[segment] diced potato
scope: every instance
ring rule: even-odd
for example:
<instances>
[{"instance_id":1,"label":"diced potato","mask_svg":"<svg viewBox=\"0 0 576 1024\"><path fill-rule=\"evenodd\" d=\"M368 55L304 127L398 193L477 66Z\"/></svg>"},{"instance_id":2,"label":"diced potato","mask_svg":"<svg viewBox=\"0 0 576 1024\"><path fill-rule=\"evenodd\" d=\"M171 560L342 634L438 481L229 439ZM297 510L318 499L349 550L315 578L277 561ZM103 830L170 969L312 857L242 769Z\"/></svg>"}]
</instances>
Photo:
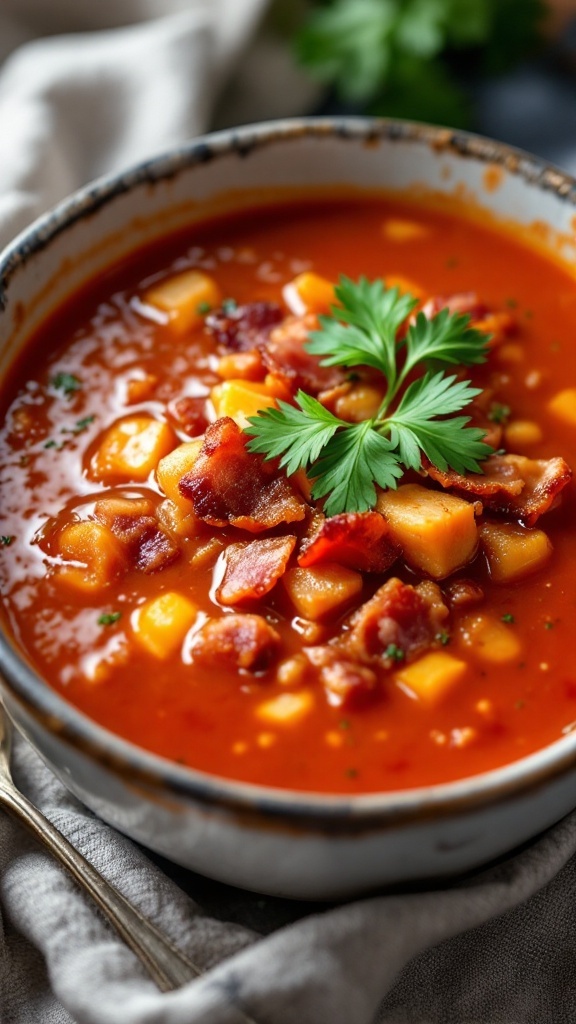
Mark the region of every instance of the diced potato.
<instances>
[{"instance_id":1,"label":"diced potato","mask_svg":"<svg viewBox=\"0 0 576 1024\"><path fill-rule=\"evenodd\" d=\"M385 274L385 284L387 288L398 288L401 293L408 293L414 297L420 299L424 297L424 290L417 282L403 275L395 274Z\"/></svg>"},{"instance_id":2,"label":"diced potato","mask_svg":"<svg viewBox=\"0 0 576 1024\"><path fill-rule=\"evenodd\" d=\"M117 480L138 481L145 481L161 459L177 444L177 438L170 426L151 417L143 415L129 417L113 424L106 432L91 462L91 475L104 482L113 482Z\"/></svg>"},{"instance_id":3,"label":"diced potato","mask_svg":"<svg viewBox=\"0 0 576 1024\"><path fill-rule=\"evenodd\" d=\"M328 313L331 306L336 302L336 298L333 284L325 278L313 272L304 272L283 287L283 297L291 312L298 316L307 313Z\"/></svg>"},{"instance_id":4,"label":"diced potato","mask_svg":"<svg viewBox=\"0 0 576 1024\"><path fill-rule=\"evenodd\" d=\"M231 417L242 429L248 424L248 417L256 415L259 410L278 405L276 400L265 383L253 382L240 379L231 379L212 387L211 397L217 417Z\"/></svg>"},{"instance_id":5,"label":"diced potato","mask_svg":"<svg viewBox=\"0 0 576 1024\"><path fill-rule=\"evenodd\" d=\"M282 582L297 613L305 619L315 621L323 619L329 615L340 612L360 594L363 583L361 573L335 564L327 563L321 567L305 568L294 568L287 571L282 578Z\"/></svg>"},{"instance_id":6,"label":"diced potato","mask_svg":"<svg viewBox=\"0 0 576 1024\"><path fill-rule=\"evenodd\" d=\"M159 523L170 533L182 538L191 538L196 536L202 527L202 522L195 514L192 508L187 512L179 505L167 498L157 506L156 515ZM191 501L187 503L191 507Z\"/></svg>"},{"instance_id":7,"label":"diced potato","mask_svg":"<svg viewBox=\"0 0 576 1024\"><path fill-rule=\"evenodd\" d=\"M180 444L161 459L158 463L156 470L156 479L161 489L170 500L187 514L194 512L192 502L181 494L178 485L183 476L190 471L197 458L203 443L203 438L198 438L191 441Z\"/></svg>"},{"instance_id":8,"label":"diced potato","mask_svg":"<svg viewBox=\"0 0 576 1024\"><path fill-rule=\"evenodd\" d=\"M497 349L497 357L500 362L511 364L518 364L524 361L525 357L523 346L515 342L509 342L500 345ZM474 322L475 329L478 325Z\"/></svg>"},{"instance_id":9,"label":"diced potato","mask_svg":"<svg viewBox=\"0 0 576 1024\"><path fill-rule=\"evenodd\" d=\"M85 592L94 592L104 588L114 581L125 567L125 558L123 550L118 540L109 528L100 523L92 521L74 522L65 527L58 538L57 547L58 554L66 561L71 561L82 564L69 566L65 564L58 567L58 578L78 590Z\"/></svg>"},{"instance_id":10,"label":"diced potato","mask_svg":"<svg viewBox=\"0 0 576 1024\"><path fill-rule=\"evenodd\" d=\"M182 643L186 634L196 619L198 612L197 606L185 596L175 591L168 591L149 601L138 610L133 619L133 629L135 638L142 647L157 658L163 659L175 652Z\"/></svg>"},{"instance_id":11,"label":"diced potato","mask_svg":"<svg viewBox=\"0 0 576 1024\"><path fill-rule=\"evenodd\" d=\"M444 698L450 689L462 680L468 668L465 662L444 651L430 651L414 662L409 664L395 672L395 678L402 686L406 687L420 700L428 705L434 705Z\"/></svg>"},{"instance_id":12,"label":"diced potato","mask_svg":"<svg viewBox=\"0 0 576 1024\"><path fill-rule=\"evenodd\" d=\"M576 388L572 387L560 391L551 399L548 405L549 411L556 417L572 427L576 427Z\"/></svg>"},{"instance_id":13,"label":"diced potato","mask_svg":"<svg viewBox=\"0 0 576 1024\"><path fill-rule=\"evenodd\" d=\"M148 290L143 301L169 314L169 325L176 333L184 333L199 325L208 310L221 304L221 294L217 284L211 276L199 270L190 270L173 276Z\"/></svg>"},{"instance_id":14,"label":"diced potato","mask_svg":"<svg viewBox=\"0 0 576 1024\"><path fill-rule=\"evenodd\" d=\"M335 403L335 412L337 416L348 421L356 423L375 416L382 402L384 395L383 390L372 385L358 383L353 386L348 393L340 396Z\"/></svg>"},{"instance_id":15,"label":"diced potato","mask_svg":"<svg viewBox=\"0 0 576 1024\"><path fill-rule=\"evenodd\" d=\"M389 522L391 539L399 545L408 563L436 579L442 579L466 564L474 557L478 543L478 532L475 520L475 504L449 494L428 489L418 484L405 484L394 490L383 491L378 497L377 508Z\"/></svg>"},{"instance_id":16,"label":"diced potato","mask_svg":"<svg viewBox=\"0 0 576 1024\"><path fill-rule=\"evenodd\" d=\"M551 542L545 532L539 529L526 529L516 524L486 522L480 527L479 534L488 562L492 580L499 583L506 583L520 579L541 568L549 559L553 550Z\"/></svg>"},{"instance_id":17,"label":"diced potato","mask_svg":"<svg viewBox=\"0 0 576 1024\"><path fill-rule=\"evenodd\" d=\"M255 351L246 351L244 352L234 352L223 355L219 360L216 369L216 371L223 380L238 379L255 381L262 380L264 373L264 369L261 358L259 353Z\"/></svg>"},{"instance_id":18,"label":"diced potato","mask_svg":"<svg viewBox=\"0 0 576 1024\"><path fill-rule=\"evenodd\" d=\"M136 404L148 400L151 396L158 381L157 375L152 374L145 374L142 376L129 379L126 383L126 404Z\"/></svg>"},{"instance_id":19,"label":"diced potato","mask_svg":"<svg viewBox=\"0 0 576 1024\"><path fill-rule=\"evenodd\" d=\"M296 692L289 692L283 693L260 704L256 709L256 716L266 722L276 725L295 725L305 717L312 709L314 703L312 694L306 690Z\"/></svg>"},{"instance_id":20,"label":"diced potato","mask_svg":"<svg viewBox=\"0 0 576 1024\"><path fill-rule=\"evenodd\" d=\"M196 548L190 560L190 565L196 570L202 570L213 566L226 546L226 542L219 537L215 536L201 541Z\"/></svg>"},{"instance_id":21,"label":"diced potato","mask_svg":"<svg viewBox=\"0 0 576 1024\"><path fill-rule=\"evenodd\" d=\"M513 451L536 444L542 441L543 437L542 429L537 422L526 420L515 420L507 424L505 431L505 439L508 449Z\"/></svg>"},{"instance_id":22,"label":"diced potato","mask_svg":"<svg viewBox=\"0 0 576 1024\"><path fill-rule=\"evenodd\" d=\"M516 660L522 655L522 645L517 635L512 627L487 614L479 614L465 617L460 624L460 633L462 641L479 659L489 663L500 664Z\"/></svg>"},{"instance_id":23,"label":"diced potato","mask_svg":"<svg viewBox=\"0 0 576 1024\"><path fill-rule=\"evenodd\" d=\"M400 218L388 218L383 222L382 230L385 237L392 241L402 243L427 238L430 234L430 228L416 221Z\"/></svg>"}]
</instances>

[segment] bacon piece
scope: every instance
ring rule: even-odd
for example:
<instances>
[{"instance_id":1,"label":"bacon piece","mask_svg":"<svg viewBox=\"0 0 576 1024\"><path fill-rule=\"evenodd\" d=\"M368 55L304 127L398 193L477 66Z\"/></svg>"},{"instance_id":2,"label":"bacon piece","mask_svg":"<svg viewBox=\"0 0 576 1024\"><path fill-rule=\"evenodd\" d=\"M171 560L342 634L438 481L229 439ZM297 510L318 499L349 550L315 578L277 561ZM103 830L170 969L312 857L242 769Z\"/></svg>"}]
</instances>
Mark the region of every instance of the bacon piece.
<instances>
[{"instance_id":1,"label":"bacon piece","mask_svg":"<svg viewBox=\"0 0 576 1024\"><path fill-rule=\"evenodd\" d=\"M444 625L449 614L437 585L431 582L414 587L393 577L376 592L373 597L356 611L350 620L351 630L342 640L348 652L360 661L366 663L375 662L389 669L399 660L405 663L414 659L434 644L437 635Z\"/></svg>"},{"instance_id":2,"label":"bacon piece","mask_svg":"<svg viewBox=\"0 0 576 1024\"><path fill-rule=\"evenodd\" d=\"M435 296L428 300L421 309L424 315L431 318L438 314L443 308L447 308L451 314L469 314L472 327L491 336L490 347L492 348L504 341L509 336L515 332L517 325L515 320L508 312L491 310L486 304L482 302L475 292L455 293L449 296Z\"/></svg>"},{"instance_id":3,"label":"bacon piece","mask_svg":"<svg viewBox=\"0 0 576 1024\"><path fill-rule=\"evenodd\" d=\"M463 477L451 470L444 472L429 464L425 472L445 488L480 498L485 508L512 515L528 526L533 526L542 514L550 509L558 496L571 479L572 471L563 458L559 457L548 460L536 460L513 454L492 456L483 463L484 474L469 474Z\"/></svg>"},{"instance_id":4,"label":"bacon piece","mask_svg":"<svg viewBox=\"0 0 576 1024\"><path fill-rule=\"evenodd\" d=\"M445 593L451 608L456 608L459 610L479 604L484 600L484 592L481 586L477 582L467 579L460 579L452 582L446 586Z\"/></svg>"},{"instance_id":5,"label":"bacon piece","mask_svg":"<svg viewBox=\"0 0 576 1024\"><path fill-rule=\"evenodd\" d=\"M320 365L320 357L308 352L305 346L311 331L318 329L319 325L318 317L314 314L306 314L302 316L289 316L278 326L273 329L266 344L261 346L263 361L268 369L283 380L292 392L296 392L300 388L313 395L336 387L345 381L346 376L340 367L325 367Z\"/></svg>"},{"instance_id":6,"label":"bacon piece","mask_svg":"<svg viewBox=\"0 0 576 1024\"><path fill-rule=\"evenodd\" d=\"M334 562L361 571L383 573L392 565L398 555L398 549L389 538L389 526L384 516L374 511L359 513L344 513L327 518L323 521L314 535L305 541L298 559L298 564L303 567L308 567L324 561Z\"/></svg>"},{"instance_id":7,"label":"bacon piece","mask_svg":"<svg viewBox=\"0 0 576 1024\"><path fill-rule=\"evenodd\" d=\"M206 327L223 349L235 351L246 351L257 348L266 342L272 328L282 320L284 315L280 306L272 302L254 302L231 309L221 308L210 313L205 320Z\"/></svg>"},{"instance_id":8,"label":"bacon piece","mask_svg":"<svg viewBox=\"0 0 576 1024\"><path fill-rule=\"evenodd\" d=\"M151 502L144 498L134 498L114 497L98 501L95 506L95 516L100 522L109 527L123 546L132 567L148 574L162 570L174 562L180 555L180 549L174 540L159 526L154 514L154 508Z\"/></svg>"},{"instance_id":9,"label":"bacon piece","mask_svg":"<svg viewBox=\"0 0 576 1024\"><path fill-rule=\"evenodd\" d=\"M261 672L267 668L276 653L281 637L266 621L262 616L251 614L231 614L209 621L199 633L193 651L195 662L209 668L240 669L252 672Z\"/></svg>"},{"instance_id":10,"label":"bacon piece","mask_svg":"<svg viewBox=\"0 0 576 1024\"><path fill-rule=\"evenodd\" d=\"M257 600L270 592L284 572L296 542L296 537L289 536L266 538L232 544L227 547L225 552L226 566L222 581L216 592L217 601L225 605L232 605L248 600Z\"/></svg>"},{"instance_id":11,"label":"bacon piece","mask_svg":"<svg viewBox=\"0 0 576 1024\"><path fill-rule=\"evenodd\" d=\"M330 704L341 707L346 710L358 708L367 705L378 693L378 685L376 673L368 667L352 660L337 644L305 648L303 652L313 667L319 670L319 679L325 690Z\"/></svg>"},{"instance_id":12,"label":"bacon piece","mask_svg":"<svg viewBox=\"0 0 576 1024\"><path fill-rule=\"evenodd\" d=\"M267 462L259 455L248 452L245 445L246 438L234 420L225 416L209 426L198 456L191 470L181 478L179 488L182 495L192 501L196 515L212 526L221 527L229 524L256 534L285 522L301 521L305 516L306 505L284 477L278 476L275 465Z\"/></svg>"}]
</instances>

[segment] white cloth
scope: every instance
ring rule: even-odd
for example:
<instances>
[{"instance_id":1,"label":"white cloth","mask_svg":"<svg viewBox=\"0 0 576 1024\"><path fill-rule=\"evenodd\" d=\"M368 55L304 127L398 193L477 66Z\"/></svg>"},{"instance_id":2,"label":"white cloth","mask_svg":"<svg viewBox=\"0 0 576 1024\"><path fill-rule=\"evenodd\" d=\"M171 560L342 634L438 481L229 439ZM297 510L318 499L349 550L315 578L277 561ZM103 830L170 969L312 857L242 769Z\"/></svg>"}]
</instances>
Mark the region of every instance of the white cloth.
<instances>
[{"instance_id":1,"label":"white cloth","mask_svg":"<svg viewBox=\"0 0 576 1024\"><path fill-rule=\"evenodd\" d=\"M0 813L0 1021L4 1024L239 1024L238 1005L261 1024L401 1024L564 1024L576 1019L574 967L576 884L576 816L572 816L525 852L466 882L428 892L380 896L312 913L305 906L263 899L210 883L190 873L157 867L135 845L94 818L64 790L22 741L15 750L15 777L20 786L101 871L203 967L207 974L177 992L160 995L135 959L51 857L29 840L21 827ZM0 241L6 241L46 208L88 179L124 166L195 134L207 127L215 102L261 16L264 0L0 0L0 135ZM312 95L292 73L287 60L268 48L263 63L247 62L243 83L254 117L300 111ZM261 72L283 76L271 107L271 87L261 88ZM176 877L195 898L186 896L169 876Z\"/></svg>"}]
</instances>

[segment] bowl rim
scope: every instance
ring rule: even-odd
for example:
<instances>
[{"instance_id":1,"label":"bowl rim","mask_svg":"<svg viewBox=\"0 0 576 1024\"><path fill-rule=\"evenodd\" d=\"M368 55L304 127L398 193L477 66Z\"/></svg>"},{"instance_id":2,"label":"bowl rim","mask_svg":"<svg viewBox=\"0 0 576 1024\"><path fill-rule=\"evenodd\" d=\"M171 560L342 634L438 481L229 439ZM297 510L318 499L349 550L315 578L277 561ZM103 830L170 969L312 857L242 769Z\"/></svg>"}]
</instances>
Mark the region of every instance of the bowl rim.
<instances>
[{"instance_id":1,"label":"bowl rim","mask_svg":"<svg viewBox=\"0 0 576 1024\"><path fill-rule=\"evenodd\" d=\"M505 801L542 787L576 765L576 730L529 754L493 770L448 782L408 789L354 794L328 794L253 784L183 766L148 751L115 734L85 715L49 686L16 649L0 621L0 695L3 689L11 705L103 768L135 784L244 816L248 814L324 831L355 832L395 822L458 815L463 811ZM345 116L273 120L205 134L120 172L109 174L80 188L26 228L0 253L0 313L7 307L6 293L14 274L62 232L128 191L174 177L187 169L230 154L245 157L267 145L302 138L350 140L365 143L396 141L422 143L488 164L497 164L535 188L556 193L561 200L576 206L576 179L540 158L503 143L473 133L409 121Z\"/></svg>"}]
</instances>

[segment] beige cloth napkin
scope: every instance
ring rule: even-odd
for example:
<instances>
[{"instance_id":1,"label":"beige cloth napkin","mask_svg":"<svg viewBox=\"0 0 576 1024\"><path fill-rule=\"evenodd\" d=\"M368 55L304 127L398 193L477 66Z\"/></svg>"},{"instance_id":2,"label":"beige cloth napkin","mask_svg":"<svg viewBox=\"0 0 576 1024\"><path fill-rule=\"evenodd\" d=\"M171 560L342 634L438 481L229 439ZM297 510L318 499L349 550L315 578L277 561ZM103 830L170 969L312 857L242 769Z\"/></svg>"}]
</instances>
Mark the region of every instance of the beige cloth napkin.
<instances>
[{"instance_id":1,"label":"beige cloth napkin","mask_svg":"<svg viewBox=\"0 0 576 1024\"><path fill-rule=\"evenodd\" d=\"M61 869L12 822L0 813L0 1021L4 1024L241 1024L240 1006L260 1024L562 1024L576 1020L576 914L576 815L522 853L467 881L429 891L377 896L322 910L244 894L176 869L161 870L135 845L93 817L56 781L25 743L17 743L14 774L21 787L96 866L206 970L206 975L175 993L159 995L141 967ZM223 90L260 17L266 0L21 0L0 2L0 162L0 240L6 241L42 211L84 181L150 155L207 127L219 95L224 118ZM310 95L285 58L269 48L244 61L227 109L232 118L291 113L306 108ZM172 881L176 876L190 895Z\"/></svg>"}]
</instances>

